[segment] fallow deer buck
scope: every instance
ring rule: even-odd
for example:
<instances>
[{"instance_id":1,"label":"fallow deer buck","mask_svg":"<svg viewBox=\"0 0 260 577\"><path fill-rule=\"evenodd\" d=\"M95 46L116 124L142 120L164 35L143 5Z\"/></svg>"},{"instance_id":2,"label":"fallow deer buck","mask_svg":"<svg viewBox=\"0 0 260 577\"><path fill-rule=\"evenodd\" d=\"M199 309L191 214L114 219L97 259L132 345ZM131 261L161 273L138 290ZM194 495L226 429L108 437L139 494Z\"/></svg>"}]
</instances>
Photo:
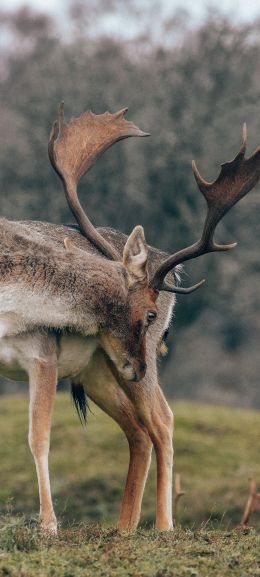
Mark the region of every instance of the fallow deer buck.
<instances>
[{"instance_id":1,"label":"fallow deer buck","mask_svg":"<svg viewBox=\"0 0 260 577\"><path fill-rule=\"evenodd\" d=\"M133 530L139 522L142 497L150 463L152 444L155 450L157 462L157 500L156 525L159 530L172 529L172 442L173 416L158 383L156 360L158 346L170 321L176 293L189 293L201 286L203 281L187 289L175 285L177 265L206 253L231 249L236 245L218 245L213 240L214 231L219 221L233 205L255 186L260 176L260 146L249 159L245 159L246 131L244 127L242 147L234 160L224 164L216 181L211 184L202 179L194 162L193 168L196 181L207 202L208 210L201 238L198 242L168 257L160 251L146 246L142 228L137 226L128 239L121 232L105 228L95 229L80 205L77 194L77 182L101 154L115 142L125 137L145 135L138 128L124 119L126 110L113 114L94 115L88 112L65 124L62 106L57 120L54 124L49 143L49 157L54 168L62 180L69 205L79 226L65 226L39 222L19 222L1 221L0 294L0 329L1 333L0 374L16 379L30 379L30 415L29 442L35 461L38 477L42 525L45 530L56 531L57 524L52 504L48 468L48 459L51 419L57 380L64 377L70 377L77 409L85 416L85 393L118 423L126 435L130 451L129 467L118 526L120 530Z\"/></svg>"}]
</instances>

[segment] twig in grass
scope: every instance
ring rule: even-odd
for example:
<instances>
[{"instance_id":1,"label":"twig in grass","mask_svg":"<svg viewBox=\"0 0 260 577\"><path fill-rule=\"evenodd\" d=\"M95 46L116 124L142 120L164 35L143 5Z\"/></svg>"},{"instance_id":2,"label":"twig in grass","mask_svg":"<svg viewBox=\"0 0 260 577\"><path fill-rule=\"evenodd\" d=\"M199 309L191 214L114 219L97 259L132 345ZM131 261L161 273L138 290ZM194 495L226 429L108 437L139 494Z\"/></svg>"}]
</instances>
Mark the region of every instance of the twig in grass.
<instances>
[{"instance_id":1,"label":"twig in grass","mask_svg":"<svg viewBox=\"0 0 260 577\"><path fill-rule=\"evenodd\" d=\"M178 473L176 473L175 478L175 492L174 496L173 511L174 523L176 526L177 520L177 514L178 504L181 497L185 495L185 490L184 492L181 488L181 481L180 474Z\"/></svg>"},{"instance_id":2,"label":"twig in grass","mask_svg":"<svg viewBox=\"0 0 260 577\"><path fill-rule=\"evenodd\" d=\"M260 494L257 490L256 482L254 478L249 478L250 485L249 488L249 494L245 507L240 523L238 527L239 528L243 529L247 528L250 517L254 510L256 510L260 504Z\"/></svg>"}]
</instances>

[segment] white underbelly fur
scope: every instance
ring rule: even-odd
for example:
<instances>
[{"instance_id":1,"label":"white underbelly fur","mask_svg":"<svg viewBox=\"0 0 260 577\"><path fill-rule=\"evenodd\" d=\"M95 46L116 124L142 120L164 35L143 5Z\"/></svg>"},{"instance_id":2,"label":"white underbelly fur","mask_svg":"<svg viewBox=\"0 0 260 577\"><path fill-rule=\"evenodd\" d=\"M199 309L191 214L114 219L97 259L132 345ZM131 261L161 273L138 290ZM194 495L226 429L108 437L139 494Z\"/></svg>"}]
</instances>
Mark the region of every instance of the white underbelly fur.
<instances>
[{"instance_id":1,"label":"white underbelly fur","mask_svg":"<svg viewBox=\"0 0 260 577\"><path fill-rule=\"evenodd\" d=\"M0 375L15 380L27 381L32 361L43 358L42 347L42 340L48 338L47 335L37 335L24 335L12 337L4 337L0 338ZM74 377L86 367L98 345L96 338L92 336L70 335L67 334L60 337L57 349L58 375L58 379L69 377Z\"/></svg>"}]
</instances>

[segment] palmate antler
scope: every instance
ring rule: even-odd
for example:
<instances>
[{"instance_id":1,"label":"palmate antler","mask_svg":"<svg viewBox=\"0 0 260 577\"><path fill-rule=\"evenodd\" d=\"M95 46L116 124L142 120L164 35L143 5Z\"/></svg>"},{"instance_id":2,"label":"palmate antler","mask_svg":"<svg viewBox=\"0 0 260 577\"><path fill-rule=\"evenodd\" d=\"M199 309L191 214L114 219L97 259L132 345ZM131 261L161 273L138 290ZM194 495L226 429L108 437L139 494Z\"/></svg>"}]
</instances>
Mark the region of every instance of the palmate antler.
<instances>
[{"instance_id":1,"label":"palmate antler","mask_svg":"<svg viewBox=\"0 0 260 577\"><path fill-rule=\"evenodd\" d=\"M188 247L181 250L167 258L156 271L150 283L151 288L160 291L164 291L184 293L189 293L197 289L203 284L204 280L197 284L189 288L173 287L167 284L164 280L168 272L178 265L188 260L193 259L210 252L222 251L226 251L234 248L237 243L227 244L228 245L214 243L213 237L216 226L223 217L231 208L236 203L252 189L258 181L260 177L260 147L247 159L245 159L246 141L247 137L246 126L244 124L242 145L237 155L232 161L222 164L220 173L215 182L207 182L201 176L194 161L192 163L193 172L198 185L207 202L208 210L201 238L199 241Z\"/></svg>"},{"instance_id":2,"label":"palmate antler","mask_svg":"<svg viewBox=\"0 0 260 577\"><path fill-rule=\"evenodd\" d=\"M128 109L123 109L113 114L107 113L96 115L89 111L83 114L78 118L73 118L67 125L64 120L64 103L60 104L58 119L54 122L49 141L48 150L50 161L54 169L62 180L68 204L80 227L82 234L88 238L104 255L113 260L118 260L120 256L111 244L100 235L88 218L79 201L77 193L77 185L80 179L93 165L99 156L116 142L132 136L149 136L131 122L126 121L124 117Z\"/></svg>"}]
</instances>

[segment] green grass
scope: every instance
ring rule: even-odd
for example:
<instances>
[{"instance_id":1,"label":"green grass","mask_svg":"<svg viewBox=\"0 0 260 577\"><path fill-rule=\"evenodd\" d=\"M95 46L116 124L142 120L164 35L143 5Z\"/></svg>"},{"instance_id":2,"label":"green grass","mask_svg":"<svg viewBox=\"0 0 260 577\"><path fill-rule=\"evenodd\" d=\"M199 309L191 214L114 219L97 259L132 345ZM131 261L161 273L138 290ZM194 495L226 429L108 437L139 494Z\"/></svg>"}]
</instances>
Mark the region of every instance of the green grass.
<instances>
[{"instance_id":1,"label":"green grass","mask_svg":"<svg viewBox=\"0 0 260 577\"><path fill-rule=\"evenodd\" d=\"M175 576L200 577L259 576L256 565L257 536L255 530L259 524L259 513L252 516L252 529L246 534L233 531L240 518L248 492L248 477L252 475L260 481L259 445L260 433L259 413L179 402L174 403L175 423L175 470L181 473L182 484L186 494L179 503L179 526L173 533L161 534L153 529L155 501L155 465L153 461L144 500L141 529L134 535L118 534L114 528L119 509L128 461L127 443L117 425L92 404L87 429L81 428L68 394L59 394L57 398L52 435L50 467L55 509L61 522L59 537L54 539L43 538L38 531L36 519L38 507L37 484L33 461L27 443L27 397L17 395L0 398L0 455L1 469L0 502L2 521L0 525L0 575L15 577L85 577L97 575L144 577L168 577Z\"/></svg>"},{"instance_id":2,"label":"green grass","mask_svg":"<svg viewBox=\"0 0 260 577\"><path fill-rule=\"evenodd\" d=\"M139 530L134 534L120 534L114 530L104 529L97 526L82 527L79 525L66 530L61 530L58 538L42 538L36 530L25 526L21 520L10 522L0 532L0 575L14 577L127 577L257 577L260 573L255 552L260 543L253 529L246 534L231 532L211 531L203 529L192 531L178 528L172 533L160 533L153 530Z\"/></svg>"}]
</instances>

